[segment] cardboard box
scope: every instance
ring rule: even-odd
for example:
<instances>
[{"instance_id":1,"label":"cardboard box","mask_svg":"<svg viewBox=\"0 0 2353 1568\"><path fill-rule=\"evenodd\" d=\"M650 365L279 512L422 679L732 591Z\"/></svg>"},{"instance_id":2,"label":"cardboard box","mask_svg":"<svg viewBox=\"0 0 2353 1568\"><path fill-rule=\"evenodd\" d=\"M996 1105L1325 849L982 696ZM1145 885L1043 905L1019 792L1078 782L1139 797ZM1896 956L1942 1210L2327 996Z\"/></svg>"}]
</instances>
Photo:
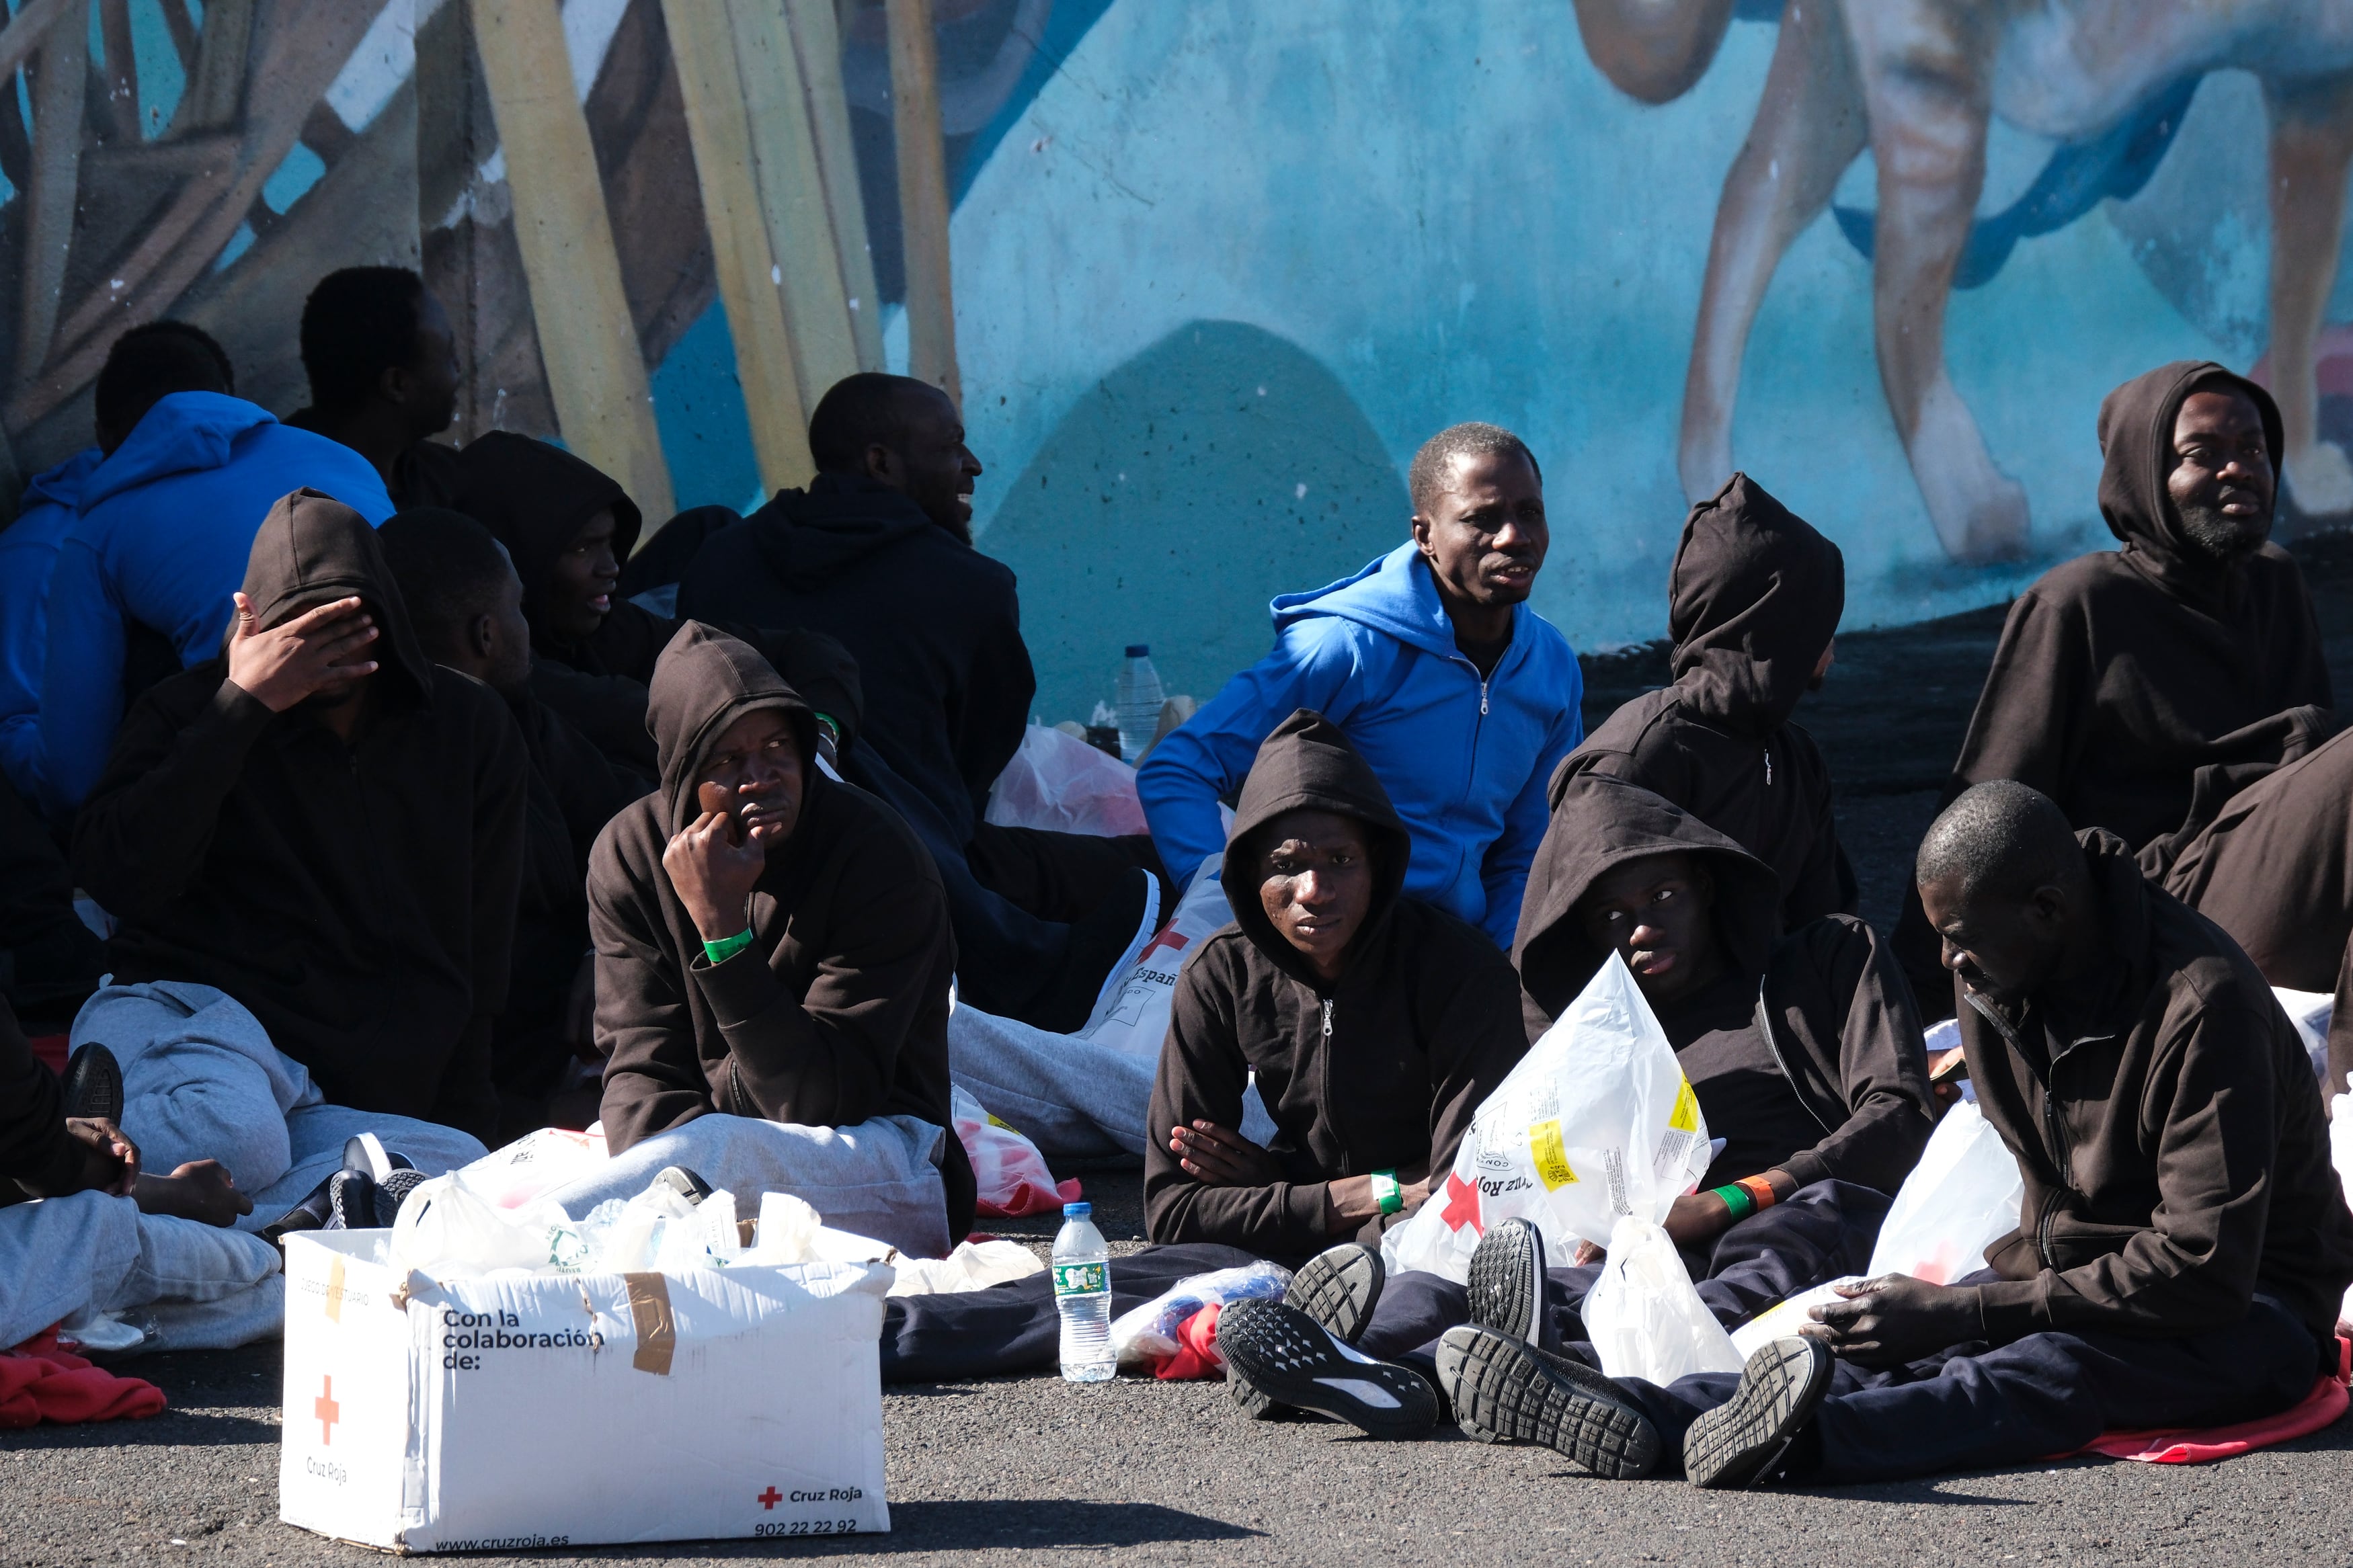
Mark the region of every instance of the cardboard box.
<instances>
[{"instance_id":1,"label":"cardboard box","mask_svg":"<svg viewBox=\"0 0 2353 1568\"><path fill-rule=\"evenodd\" d=\"M793 1537L887 1531L878 1339L891 1268L842 1262L662 1274L524 1275L439 1282L385 1265L386 1231L301 1233L288 1238L280 1519L325 1535L403 1553L714 1538Z\"/></svg>"}]
</instances>

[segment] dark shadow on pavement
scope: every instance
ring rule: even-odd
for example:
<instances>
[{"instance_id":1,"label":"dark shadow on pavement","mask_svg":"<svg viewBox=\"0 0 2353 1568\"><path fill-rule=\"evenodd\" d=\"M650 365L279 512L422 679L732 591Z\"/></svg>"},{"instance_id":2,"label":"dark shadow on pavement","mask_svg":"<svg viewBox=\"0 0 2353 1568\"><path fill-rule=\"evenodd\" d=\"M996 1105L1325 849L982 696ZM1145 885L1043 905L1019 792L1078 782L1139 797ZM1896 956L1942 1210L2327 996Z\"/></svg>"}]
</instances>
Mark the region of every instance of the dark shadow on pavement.
<instances>
[{"instance_id":1,"label":"dark shadow on pavement","mask_svg":"<svg viewBox=\"0 0 2353 1568\"><path fill-rule=\"evenodd\" d=\"M892 1533L775 1540L661 1543L663 1555L676 1561L710 1561L807 1553L828 1555L999 1549L1093 1549L1164 1543L1243 1540L1261 1536L1266 1532L1153 1503L1081 1500L987 1499L911 1501L891 1504ZM568 1548L561 1554L587 1562L616 1556L641 1558L648 1549L643 1544L600 1551Z\"/></svg>"}]
</instances>

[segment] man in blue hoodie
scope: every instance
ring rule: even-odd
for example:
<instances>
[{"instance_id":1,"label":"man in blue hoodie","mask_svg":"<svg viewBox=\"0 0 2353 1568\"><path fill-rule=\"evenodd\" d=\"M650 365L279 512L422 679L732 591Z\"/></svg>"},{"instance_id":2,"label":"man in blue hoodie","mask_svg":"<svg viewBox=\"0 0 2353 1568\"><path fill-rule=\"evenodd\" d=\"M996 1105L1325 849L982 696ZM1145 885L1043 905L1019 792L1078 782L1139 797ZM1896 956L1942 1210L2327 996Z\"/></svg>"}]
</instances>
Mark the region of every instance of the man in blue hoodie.
<instances>
[{"instance_id":1,"label":"man in blue hoodie","mask_svg":"<svg viewBox=\"0 0 2353 1568\"><path fill-rule=\"evenodd\" d=\"M1523 442L1501 427L1472 422L1441 430L1415 457L1408 479L1415 510L1411 540L1352 576L1323 589L1274 599L1275 648L1154 748L1138 771L1138 788L1152 835L1171 876L1187 879L1225 843L1218 805L1235 796L1264 737L1296 709L1314 709L1335 721L1379 777L1410 833L1412 850L1404 891L1477 925L1507 952L1514 934L1529 866L1547 823L1546 780L1581 738L1581 672L1566 637L1525 605L1549 546L1539 467Z\"/></svg>"},{"instance_id":2,"label":"man in blue hoodie","mask_svg":"<svg viewBox=\"0 0 2353 1568\"><path fill-rule=\"evenodd\" d=\"M47 640L47 601L52 567L62 543L77 521L79 494L103 454L94 446L33 477L26 486L16 519L0 528L0 768L18 795L30 798L36 793L40 752L38 717Z\"/></svg>"},{"instance_id":3,"label":"man in blue hoodie","mask_svg":"<svg viewBox=\"0 0 2353 1568\"><path fill-rule=\"evenodd\" d=\"M366 458L336 441L280 424L266 409L235 397L231 367L216 343L195 328L167 321L125 334L96 385L95 424L103 460L85 481L77 523L60 549L50 577L35 796L53 819L71 816L101 773L126 703L126 676L144 684L218 655L256 533L276 500L304 487L340 500L376 525L394 510L381 478Z\"/></svg>"}]
</instances>

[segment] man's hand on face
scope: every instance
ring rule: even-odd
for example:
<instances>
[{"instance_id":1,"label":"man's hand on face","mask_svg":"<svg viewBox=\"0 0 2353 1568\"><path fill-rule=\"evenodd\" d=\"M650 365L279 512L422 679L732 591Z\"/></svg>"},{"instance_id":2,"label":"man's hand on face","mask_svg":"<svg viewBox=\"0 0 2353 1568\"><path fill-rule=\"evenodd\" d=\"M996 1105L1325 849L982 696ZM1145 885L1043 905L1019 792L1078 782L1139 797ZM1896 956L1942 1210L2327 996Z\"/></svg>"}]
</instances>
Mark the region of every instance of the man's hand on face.
<instances>
[{"instance_id":1,"label":"man's hand on face","mask_svg":"<svg viewBox=\"0 0 2353 1568\"><path fill-rule=\"evenodd\" d=\"M1216 1185L1266 1185L1282 1180L1281 1169L1269 1152L1235 1131L1201 1119L1187 1126L1171 1128L1170 1147L1187 1173L1207 1184Z\"/></svg>"},{"instance_id":2,"label":"man's hand on face","mask_svg":"<svg viewBox=\"0 0 2353 1568\"><path fill-rule=\"evenodd\" d=\"M327 688L353 681L375 672L377 662L360 657L380 634L357 596L315 607L276 627L261 629L248 596L240 592L234 595L236 609L227 647L227 679L274 712L282 713Z\"/></svg>"},{"instance_id":3,"label":"man's hand on face","mask_svg":"<svg viewBox=\"0 0 2353 1568\"><path fill-rule=\"evenodd\" d=\"M662 863L682 904L704 942L719 942L741 933L747 926L749 900L765 867L765 852L756 839L744 834L723 786L707 783L699 787L697 800L702 813L668 843Z\"/></svg>"},{"instance_id":4,"label":"man's hand on face","mask_svg":"<svg viewBox=\"0 0 2353 1568\"><path fill-rule=\"evenodd\" d=\"M1868 1367L1894 1367L1982 1336L1982 1315L1975 1290L1932 1284L1905 1275L1889 1275L1837 1289L1843 1300L1810 1309L1813 1322L1799 1331L1827 1341L1836 1354Z\"/></svg>"},{"instance_id":5,"label":"man's hand on face","mask_svg":"<svg viewBox=\"0 0 2353 1568\"><path fill-rule=\"evenodd\" d=\"M100 1118L68 1118L65 1123L69 1133L86 1151L82 1188L121 1195L132 1195L140 1173L140 1155L137 1147L110 1120Z\"/></svg>"}]
</instances>

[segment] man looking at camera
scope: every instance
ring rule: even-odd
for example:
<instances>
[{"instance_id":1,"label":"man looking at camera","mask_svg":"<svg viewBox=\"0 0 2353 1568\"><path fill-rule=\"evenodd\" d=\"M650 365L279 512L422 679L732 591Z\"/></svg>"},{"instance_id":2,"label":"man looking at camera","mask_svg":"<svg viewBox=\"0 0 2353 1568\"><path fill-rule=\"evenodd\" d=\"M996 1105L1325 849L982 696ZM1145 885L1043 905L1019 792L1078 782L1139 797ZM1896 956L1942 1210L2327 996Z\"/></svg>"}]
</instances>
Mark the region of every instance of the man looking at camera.
<instances>
[{"instance_id":1,"label":"man looking at camera","mask_svg":"<svg viewBox=\"0 0 2353 1568\"><path fill-rule=\"evenodd\" d=\"M1351 577L1311 593L1281 595L1272 604L1277 646L1154 749L1138 770L1138 791L1161 859L1172 877L1187 880L1226 842L1218 804L1233 797L1265 737L1294 710L1314 710L1337 726L1380 781L1411 837L1403 890L1480 928L1503 951L1511 948L1530 861L1546 826L1546 780L1581 737L1581 673L1567 639L1525 605L1550 542L1537 462L1516 436L1489 424L1461 424L1438 433L1410 465L1411 539Z\"/></svg>"},{"instance_id":2,"label":"man looking at camera","mask_svg":"<svg viewBox=\"0 0 2353 1568\"><path fill-rule=\"evenodd\" d=\"M653 671L648 711L661 766L661 787L621 811L596 841L589 868L590 928L597 962L596 1036L608 1059L601 1109L613 1161L606 1173L559 1195L575 1213L641 1189L653 1171L681 1164L754 1208L762 1192L802 1195L833 1226L936 1257L969 1230L975 1201L972 1171L950 1124L946 1032L955 950L939 879L921 844L884 805L816 767L817 723L812 710L750 646L690 620L665 648Z\"/></svg>"}]
</instances>

